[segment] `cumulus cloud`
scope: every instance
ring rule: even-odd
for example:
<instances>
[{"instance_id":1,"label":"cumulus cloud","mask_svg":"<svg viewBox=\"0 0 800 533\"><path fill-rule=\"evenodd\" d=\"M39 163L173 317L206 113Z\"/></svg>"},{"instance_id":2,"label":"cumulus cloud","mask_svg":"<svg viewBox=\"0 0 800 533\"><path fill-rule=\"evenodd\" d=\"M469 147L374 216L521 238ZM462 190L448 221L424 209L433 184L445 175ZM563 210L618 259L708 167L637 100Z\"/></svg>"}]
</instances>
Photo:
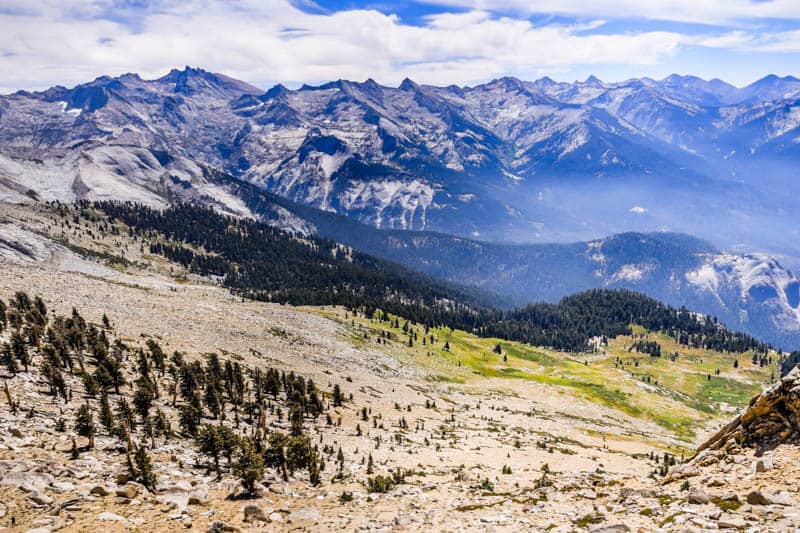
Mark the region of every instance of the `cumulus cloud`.
<instances>
[{"instance_id":1,"label":"cumulus cloud","mask_svg":"<svg viewBox=\"0 0 800 533\"><path fill-rule=\"evenodd\" d=\"M740 30L704 35L667 31L605 30L605 19L626 15L643 17L718 20L722 5L731 6L730 16L800 16L800 2L779 0L753 3L743 0L673 1L605 0L589 3L579 0L496 1L442 0L433 3L456 5L467 10L435 13L412 25L393 13L370 9L350 9L327 12L288 0L179 1L175 0L128 1L122 0L0 0L0 92L22 88L39 89L58 83L72 85L100 75L133 72L156 78L175 66L192 65L224 73L263 86L276 82L295 84L343 78L361 80L371 77L385 84L397 84L405 77L433 84L470 84L505 75L529 78L565 72L578 65L653 66L675 56L680 47L699 47L787 51L800 49L800 35L790 31L764 37ZM501 7L532 13L540 12L574 14L579 17L536 22L521 15L499 15Z\"/></svg>"},{"instance_id":2,"label":"cumulus cloud","mask_svg":"<svg viewBox=\"0 0 800 533\"><path fill-rule=\"evenodd\" d=\"M606 0L593 0L589 3L585 0L425 0L431 4L473 9L511 10L524 13L551 13L564 15L621 18L619 17L708 24L731 24L742 20L765 19L800 19L800 3L795 0Z\"/></svg>"},{"instance_id":3,"label":"cumulus cloud","mask_svg":"<svg viewBox=\"0 0 800 533\"><path fill-rule=\"evenodd\" d=\"M641 206L636 206L630 207L629 212L636 214L640 214L639 215L647 213L647 209Z\"/></svg>"},{"instance_id":4,"label":"cumulus cloud","mask_svg":"<svg viewBox=\"0 0 800 533\"><path fill-rule=\"evenodd\" d=\"M343 78L361 80L372 77L383 83L396 84L406 76L425 83L466 84L504 75L530 76L561 71L577 64L617 64L652 65L675 52L681 44L691 44L698 38L667 31L604 33L586 31L602 26L603 21L537 24L528 19L496 15L485 9L430 15L417 25L405 23L396 15L368 9L354 9L325 13L304 11L288 0L214 2L210 0L187 2L168 0L147 3L110 0L42 0L33 9L28 2L0 0L0 69L6 89L47 87L55 83L74 84L105 73L113 75L131 71L150 77L162 75L174 66L195 65L263 85L272 82L301 83Z\"/></svg>"}]
</instances>

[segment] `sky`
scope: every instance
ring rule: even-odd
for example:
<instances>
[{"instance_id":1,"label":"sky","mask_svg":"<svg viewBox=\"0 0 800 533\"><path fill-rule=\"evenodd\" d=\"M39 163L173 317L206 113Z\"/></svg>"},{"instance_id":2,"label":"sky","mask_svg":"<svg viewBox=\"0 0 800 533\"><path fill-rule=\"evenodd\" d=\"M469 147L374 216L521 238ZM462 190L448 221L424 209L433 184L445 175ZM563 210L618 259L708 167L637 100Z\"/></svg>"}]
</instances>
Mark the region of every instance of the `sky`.
<instances>
[{"instance_id":1,"label":"sky","mask_svg":"<svg viewBox=\"0 0 800 533\"><path fill-rule=\"evenodd\" d=\"M22 89L37 90L56 85L72 86L101 76L135 72L146 78L157 78L173 68L188 65L226 74L264 88L280 82L290 87L342 78L360 81L370 78L387 85L398 85L406 76L420 83L470 85L509 75L530 80L544 76L563 81L582 80L592 74L607 82L645 76L660 79L672 73L697 75L706 79L721 78L740 87L769 74L800 75L800 0L423 0L419 1L323 0L0 0L0 94Z\"/></svg>"}]
</instances>

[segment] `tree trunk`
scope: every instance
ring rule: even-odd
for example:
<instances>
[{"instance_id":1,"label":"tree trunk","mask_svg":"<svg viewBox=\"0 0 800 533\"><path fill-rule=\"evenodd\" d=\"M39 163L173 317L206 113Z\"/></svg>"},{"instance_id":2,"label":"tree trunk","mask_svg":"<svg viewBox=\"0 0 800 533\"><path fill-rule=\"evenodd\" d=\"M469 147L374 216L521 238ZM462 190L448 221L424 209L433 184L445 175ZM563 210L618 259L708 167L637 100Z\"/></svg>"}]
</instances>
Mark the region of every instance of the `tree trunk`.
<instances>
[{"instance_id":1,"label":"tree trunk","mask_svg":"<svg viewBox=\"0 0 800 533\"><path fill-rule=\"evenodd\" d=\"M13 401L9 387L7 381L4 381L4 390L7 401L12 411L12 412L16 412L16 407Z\"/></svg>"}]
</instances>

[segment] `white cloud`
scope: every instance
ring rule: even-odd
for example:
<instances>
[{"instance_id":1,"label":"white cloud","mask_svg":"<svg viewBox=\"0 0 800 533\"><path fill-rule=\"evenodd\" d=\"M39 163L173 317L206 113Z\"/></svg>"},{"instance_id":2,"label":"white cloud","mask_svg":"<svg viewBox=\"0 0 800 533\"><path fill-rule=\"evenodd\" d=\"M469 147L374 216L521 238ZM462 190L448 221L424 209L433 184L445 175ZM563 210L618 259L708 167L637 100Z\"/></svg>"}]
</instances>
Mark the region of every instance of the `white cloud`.
<instances>
[{"instance_id":1,"label":"white cloud","mask_svg":"<svg viewBox=\"0 0 800 533\"><path fill-rule=\"evenodd\" d=\"M738 43L735 48L746 51L771 52L800 52L800 31L797 30L793 31L780 32L758 36L753 36Z\"/></svg>"},{"instance_id":2,"label":"white cloud","mask_svg":"<svg viewBox=\"0 0 800 533\"><path fill-rule=\"evenodd\" d=\"M691 44L712 48L722 48L732 50L750 52L800 52L800 30L776 32L765 32L758 34L748 33L744 31L736 30L721 35L700 37L690 40Z\"/></svg>"},{"instance_id":3,"label":"white cloud","mask_svg":"<svg viewBox=\"0 0 800 533\"><path fill-rule=\"evenodd\" d=\"M496 1L430 0L435 3L470 7L469 11L432 14L419 25L405 24L398 16L374 10L347 10L330 13L304 11L288 0L175 1L155 0L143 8L119 8L120 2L113 0L0 0L0 51L1 93L20 88L39 89L58 83L71 86L102 74L137 72L148 78L165 74L170 68L191 65L224 73L263 86L279 81L290 84L343 78L361 80L371 77L385 84L396 84L406 76L427 84L469 84L509 74L527 78L565 73L579 66L654 67L675 58L681 48L690 46L760 52L800 52L800 31L769 32L752 28L732 29L710 35L685 34L675 31L603 31L604 20L621 16L710 22L745 17L756 19L769 16L800 17L800 2L780 0L754 3L744 0L678 0L674 1L604 0L589 3L582 0L502 0ZM534 23L524 17L497 16L498 9L580 15L574 23Z\"/></svg>"},{"instance_id":4,"label":"white cloud","mask_svg":"<svg viewBox=\"0 0 800 533\"><path fill-rule=\"evenodd\" d=\"M407 76L424 83L470 83L504 75L525 75L562 71L576 64L652 65L673 54L682 44L691 44L698 38L663 31L587 34L585 30L599 27L603 22L536 25L525 19L492 16L485 10L431 15L421 27L403 23L397 16L373 10L351 10L325 14L304 12L285 0L220 2L163 0L141 11L112 12L112 0L85 2L78 0L42 0L32 12L26 3L0 0L0 68L5 86L20 88L42 88L56 83L75 84L99 75L137 72L146 77L157 77L175 66L194 65L263 85L276 81L291 83L323 81L340 78L361 80L372 77L383 83L395 84Z\"/></svg>"},{"instance_id":5,"label":"white cloud","mask_svg":"<svg viewBox=\"0 0 800 533\"><path fill-rule=\"evenodd\" d=\"M620 0L426 0L431 4L483 10L511 10L523 13L542 13L568 15L584 17L633 18L706 24L728 24L742 20L765 19L800 19L800 2L794 0Z\"/></svg>"},{"instance_id":6,"label":"white cloud","mask_svg":"<svg viewBox=\"0 0 800 533\"><path fill-rule=\"evenodd\" d=\"M638 206L634 206L629 209L629 212L636 214L645 214L647 211L647 209L641 206L636 205Z\"/></svg>"}]
</instances>

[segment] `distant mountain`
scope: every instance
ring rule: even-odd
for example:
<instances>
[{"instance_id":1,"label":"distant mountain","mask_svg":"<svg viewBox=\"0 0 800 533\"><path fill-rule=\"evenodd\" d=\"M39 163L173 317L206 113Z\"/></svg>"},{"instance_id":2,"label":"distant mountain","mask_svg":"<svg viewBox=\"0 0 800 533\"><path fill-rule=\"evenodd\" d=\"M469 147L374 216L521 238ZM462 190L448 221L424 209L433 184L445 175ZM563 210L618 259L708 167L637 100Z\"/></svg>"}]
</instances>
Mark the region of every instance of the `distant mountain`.
<instances>
[{"instance_id":1,"label":"distant mountain","mask_svg":"<svg viewBox=\"0 0 800 533\"><path fill-rule=\"evenodd\" d=\"M264 191L230 176L217 175L214 180L231 195L242 199L245 207L256 216L274 225L294 232L324 237L449 282L483 289L483 294L494 295L493 304L506 308L541 301L556 302L565 296L595 288L632 289L677 307L683 306L716 317L730 328L744 331L787 350L800 348L800 278L773 258L762 254L737 254L721 251L707 242L688 235L673 233L624 233L597 240L564 244L501 244L484 242L435 232L377 229L337 214L302 205Z\"/></svg>"},{"instance_id":2,"label":"distant mountain","mask_svg":"<svg viewBox=\"0 0 800 533\"><path fill-rule=\"evenodd\" d=\"M241 207L204 178L202 168L221 170L297 202L342 214L377 227L440 231L491 240L540 241L575 241L628 230L669 230L697 234L727 246L739 245L800 256L800 239L784 239L786 228L800 227L796 206L800 186L794 178L800 134L800 81L772 75L741 89L720 81L673 75L659 81L644 78L608 84L592 76L583 82L563 83L544 78L531 83L508 77L473 87L433 87L406 80L397 87L385 87L371 80L361 83L342 80L291 90L279 85L265 91L222 75L188 67L155 80L144 80L134 74L100 78L71 89L57 87L38 93L22 92L0 97L0 199L49 198L65 199L129 197L151 203L163 203L191 182L199 194L236 213Z\"/></svg>"},{"instance_id":3,"label":"distant mountain","mask_svg":"<svg viewBox=\"0 0 800 533\"><path fill-rule=\"evenodd\" d=\"M445 280L476 286L496 293L518 306L531 301L556 301L564 296L593 288L629 288L676 306L683 306L715 316L731 328L745 331L784 349L797 349L800 345L800 279L773 258L762 254L733 254L720 251L710 244L687 235L668 233L625 233L598 240L568 244L535 244L513 245L492 244L439 234L383 230L368 236L369 231L318 220L315 226L321 234Z\"/></svg>"},{"instance_id":4,"label":"distant mountain","mask_svg":"<svg viewBox=\"0 0 800 533\"><path fill-rule=\"evenodd\" d=\"M767 101L773 101L795 99L800 92L800 79L793 76L789 76L781 77L771 74L745 87L741 90L737 92L738 98L734 99L732 103L755 103Z\"/></svg>"}]
</instances>

